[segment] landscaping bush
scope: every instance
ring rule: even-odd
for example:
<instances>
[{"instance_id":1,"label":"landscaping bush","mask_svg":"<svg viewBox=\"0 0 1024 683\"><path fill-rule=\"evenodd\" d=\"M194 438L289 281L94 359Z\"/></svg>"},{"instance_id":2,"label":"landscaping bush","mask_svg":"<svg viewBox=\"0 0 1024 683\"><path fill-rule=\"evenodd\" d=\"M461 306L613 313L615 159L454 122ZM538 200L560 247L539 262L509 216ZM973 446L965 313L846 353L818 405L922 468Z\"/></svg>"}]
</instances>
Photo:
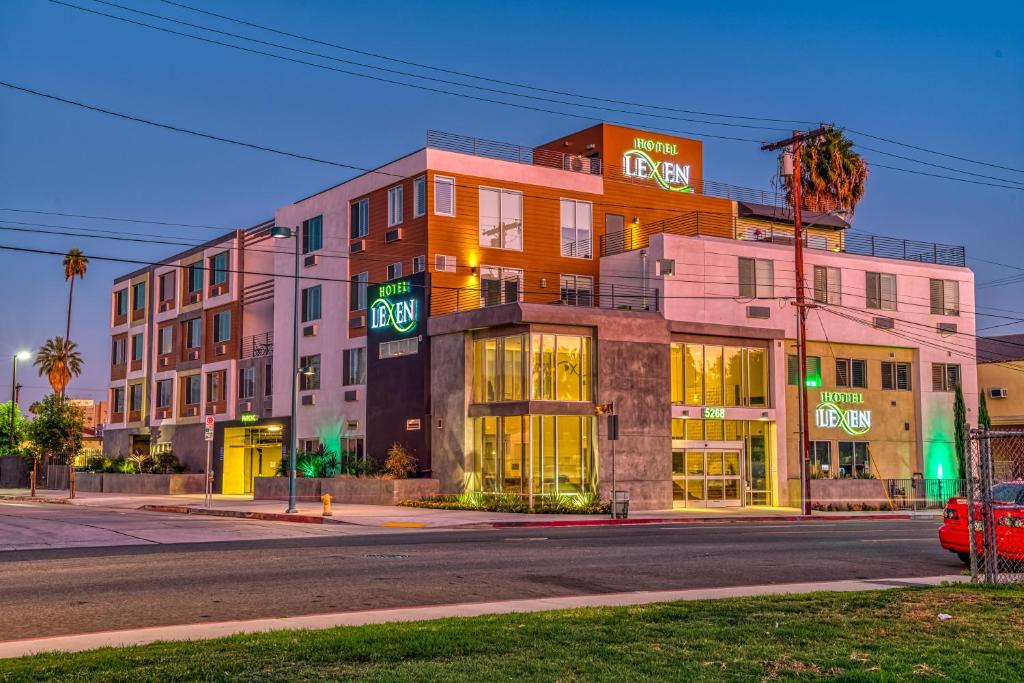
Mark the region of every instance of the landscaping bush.
<instances>
[{"instance_id":1,"label":"landscaping bush","mask_svg":"<svg viewBox=\"0 0 1024 683\"><path fill-rule=\"evenodd\" d=\"M389 450L383 467L385 475L393 479L405 479L416 473L416 462L414 457L407 451L405 447L398 443L394 443Z\"/></svg>"},{"instance_id":2,"label":"landscaping bush","mask_svg":"<svg viewBox=\"0 0 1024 683\"><path fill-rule=\"evenodd\" d=\"M299 451L296 456L296 466L297 476L308 478L330 478L340 476L373 476L379 473L379 467L375 461L362 459L354 452L344 451L339 454L322 448L316 451ZM288 477L289 460L286 454L281 458L275 476Z\"/></svg>"},{"instance_id":3,"label":"landscaping bush","mask_svg":"<svg viewBox=\"0 0 1024 683\"><path fill-rule=\"evenodd\" d=\"M120 456L113 458L106 458L97 453L87 455L84 462L84 468L87 472L98 473L147 474L179 474L188 470L172 452L166 452L153 456L136 454L127 458Z\"/></svg>"},{"instance_id":4,"label":"landscaping bush","mask_svg":"<svg viewBox=\"0 0 1024 683\"><path fill-rule=\"evenodd\" d=\"M529 509L529 498L512 493L486 494L478 492L467 492L462 494L431 496L416 500L400 501L398 505L412 507L447 510L475 510L493 512L550 514L607 514L610 510L609 504L600 500L596 494L534 496L534 510Z\"/></svg>"}]
</instances>

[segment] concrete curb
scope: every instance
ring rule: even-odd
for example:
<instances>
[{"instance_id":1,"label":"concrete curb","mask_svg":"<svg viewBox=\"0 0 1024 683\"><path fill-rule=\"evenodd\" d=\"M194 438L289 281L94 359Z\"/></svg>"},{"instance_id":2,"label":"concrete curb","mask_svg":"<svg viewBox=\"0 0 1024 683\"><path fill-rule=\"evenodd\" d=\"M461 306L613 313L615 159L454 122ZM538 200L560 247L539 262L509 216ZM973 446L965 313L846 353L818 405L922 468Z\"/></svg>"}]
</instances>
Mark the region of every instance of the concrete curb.
<instances>
[{"instance_id":1,"label":"concrete curb","mask_svg":"<svg viewBox=\"0 0 1024 683\"><path fill-rule=\"evenodd\" d=\"M519 521L482 523L478 526L496 528L534 528L584 526L610 526L621 525L714 523L731 524L751 522L756 523L785 521L790 522L801 521L805 522L869 520L910 520L915 518L911 513L860 515L817 515L753 516L737 517L650 518L586 520Z\"/></svg>"},{"instance_id":2,"label":"concrete curb","mask_svg":"<svg viewBox=\"0 0 1024 683\"><path fill-rule=\"evenodd\" d=\"M17 640L0 642L0 658L10 658L45 652L75 652L107 647L123 647L164 641L191 641L286 629L314 629L502 614L535 612L564 609L632 606L663 602L704 600L829 592L848 592L933 587L948 583L963 583L970 579L959 575L758 585L720 588L649 591L540 598L333 613L210 623L175 625Z\"/></svg>"},{"instance_id":3,"label":"concrete curb","mask_svg":"<svg viewBox=\"0 0 1024 683\"><path fill-rule=\"evenodd\" d=\"M0 500L14 502L25 502L40 503L57 504L74 505L74 502L68 498L53 498L37 496L38 497L24 496L18 496L0 495Z\"/></svg>"},{"instance_id":4,"label":"concrete curb","mask_svg":"<svg viewBox=\"0 0 1024 683\"><path fill-rule=\"evenodd\" d=\"M314 515L258 512L254 511L249 512L236 510L211 509L180 505L169 505L147 504L137 509L146 511L183 514L190 515L200 515L241 519L248 519L264 521L281 521L297 523L318 524L330 523L337 524L345 524L345 522Z\"/></svg>"}]
</instances>

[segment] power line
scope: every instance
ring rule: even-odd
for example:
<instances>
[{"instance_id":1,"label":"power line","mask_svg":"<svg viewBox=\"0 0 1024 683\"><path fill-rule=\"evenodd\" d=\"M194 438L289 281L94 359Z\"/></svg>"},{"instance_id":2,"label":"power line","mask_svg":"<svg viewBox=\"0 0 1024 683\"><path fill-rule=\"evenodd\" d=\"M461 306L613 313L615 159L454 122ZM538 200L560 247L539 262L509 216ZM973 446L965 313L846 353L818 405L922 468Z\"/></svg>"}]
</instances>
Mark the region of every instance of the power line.
<instances>
[{"instance_id":1,"label":"power line","mask_svg":"<svg viewBox=\"0 0 1024 683\"><path fill-rule=\"evenodd\" d=\"M1024 173L1024 169L1016 168L954 155L899 141L848 128L844 129L854 134L888 143L956 160L1000 169L1020 173Z\"/></svg>"},{"instance_id":2,"label":"power line","mask_svg":"<svg viewBox=\"0 0 1024 683\"><path fill-rule=\"evenodd\" d=\"M962 182L977 185L1024 191L1024 187L1020 187L967 179L915 170L881 164L872 161L871 168L880 168L935 178Z\"/></svg>"},{"instance_id":3,"label":"power line","mask_svg":"<svg viewBox=\"0 0 1024 683\"><path fill-rule=\"evenodd\" d=\"M863 145L859 143L854 143L854 147L891 157L931 167L962 174L1024 186L1024 180L1016 180L976 173L948 166L933 163L914 158L896 154Z\"/></svg>"},{"instance_id":4,"label":"power line","mask_svg":"<svg viewBox=\"0 0 1024 683\"><path fill-rule=\"evenodd\" d=\"M49 211L35 210L6 207L0 207L0 211L6 211L20 213L91 219L121 222L138 223L176 227L180 227L210 229L226 232L231 229L217 226L161 221L149 219L111 217Z\"/></svg>"}]
</instances>

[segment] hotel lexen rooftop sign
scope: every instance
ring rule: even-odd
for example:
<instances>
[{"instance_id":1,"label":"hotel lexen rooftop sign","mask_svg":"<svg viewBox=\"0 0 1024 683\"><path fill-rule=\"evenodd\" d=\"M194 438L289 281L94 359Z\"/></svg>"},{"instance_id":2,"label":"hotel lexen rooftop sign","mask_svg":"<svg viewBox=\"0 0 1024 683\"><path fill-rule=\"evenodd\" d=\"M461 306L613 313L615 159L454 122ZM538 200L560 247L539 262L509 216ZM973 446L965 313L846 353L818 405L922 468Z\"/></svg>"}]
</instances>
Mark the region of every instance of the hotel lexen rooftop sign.
<instances>
[{"instance_id":1,"label":"hotel lexen rooftop sign","mask_svg":"<svg viewBox=\"0 0 1024 683\"><path fill-rule=\"evenodd\" d=\"M822 392L815 413L815 423L818 428L832 429L836 428L841 429L851 436L860 436L865 434L871 429L871 411L863 409L843 408L840 404L864 404L863 394L856 392Z\"/></svg>"},{"instance_id":2,"label":"hotel lexen rooftop sign","mask_svg":"<svg viewBox=\"0 0 1024 683\"><path fill-rule=\"evenodd\" d=\"M692 193L694 189L689 185L690 177L690 165L667 160L660 160L656 157L667 155L674 157L678 155L677 144L636 137L633 142L634 148L623 153L623 172L626 177L655 181L661 188L672 191Z\"/></svg>"},{"instance_id":3,"label":"hotel lexen rooftop sign","mask_svg":"<svg viewBox=\"0 0 1024 683\"><path fill-rule=\"evenodd\" d=\"M396 333L403 334L413 331L418 323L419 314L418 299L413 293L411 283L407 280L381 284L378 288L377 297L371 304L369 308L369 328L376 330L389 328Z\"/></svg>"}]
</instances>

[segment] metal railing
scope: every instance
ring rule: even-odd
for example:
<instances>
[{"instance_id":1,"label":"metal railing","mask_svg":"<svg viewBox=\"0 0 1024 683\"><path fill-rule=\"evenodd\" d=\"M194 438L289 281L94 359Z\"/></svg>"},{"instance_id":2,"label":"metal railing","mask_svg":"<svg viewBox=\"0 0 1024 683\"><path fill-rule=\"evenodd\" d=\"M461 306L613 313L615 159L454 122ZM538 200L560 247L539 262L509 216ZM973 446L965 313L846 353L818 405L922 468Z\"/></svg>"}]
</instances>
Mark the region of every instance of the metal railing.
<instances>
[{"instance_id":1,"label":"metal railing","mask_svg":"<svg viewBox=\"0 0 1024 683\"><path fill-rule=\"evenodd\" d=\"M645 311L656 312L660 310L660 292L655 288L614 283L600 283L596 290L578 287L560 287L551 292L502 290L482 287L472 288L452 288L432 287L430 304L431 315L442 315L513 303L541 304L634 311Z\"/></svg>"},{"instance_id":2,"label":"metal railing","mask_svg":"<svg viewBox=\"0 0 1024 683\"><path fill-rule=\"evenodd\" d=\"M244 337L241 341L241 348L240 353L242 359L269 356L273 355L273 331L266 332Z\"/></svg>"},{"instance_id":3,"label":"metal railing","mask_svg":"<svg viewBox=\"0 0 1024 683\"><path fill-rule=\"evenodd\" d=\"M939 479L904 478L900 479L880 479L893 510L910 510L943 509L950 498L965 496L967 489L967 481L963 479Z\"/></svg>"},{"instance_id":4,"label":"metal railing","mask_svg":"<svg viewBox=\"0 0 1024 683\"><path fill-rule=\"evenodd\" d=\"M496 141L429 129L426 134L426 147L463 153L512 162L553 168L592 175L600 175L602 168L600 159L567 154L554 150L532 148L512 143Z\"/></svg>"}]
</instances>

